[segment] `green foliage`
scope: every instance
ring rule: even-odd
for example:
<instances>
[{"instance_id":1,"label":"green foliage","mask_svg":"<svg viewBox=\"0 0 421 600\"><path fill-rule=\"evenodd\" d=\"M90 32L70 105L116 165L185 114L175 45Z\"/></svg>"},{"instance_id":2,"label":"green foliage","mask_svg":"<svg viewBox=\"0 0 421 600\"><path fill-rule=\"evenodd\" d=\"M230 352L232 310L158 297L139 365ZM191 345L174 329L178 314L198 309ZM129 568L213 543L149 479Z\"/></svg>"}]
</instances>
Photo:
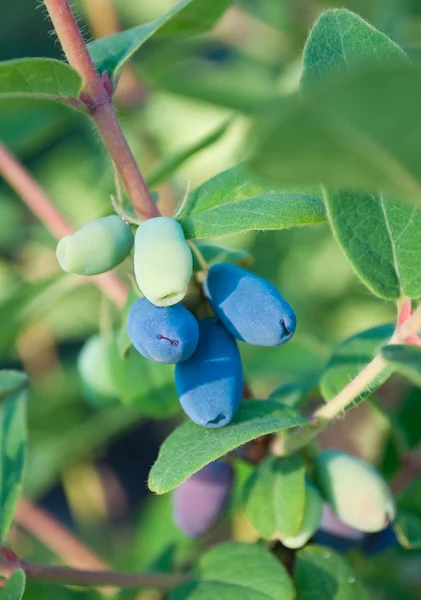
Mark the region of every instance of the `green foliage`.
<instances>
[{"instance_id":1,"label":"green foliage","mask_svg":"<svg viewBox=\"0 0 421 600\"><path fill-rule=\"evenodd\" d=\"M325 220L323 203L318 189L277 189L252 179L242 165L238 165L217 175L194 190L189 195L186 203L178 217L187 238L203 238L244 231L266 229L282 229L321 222Z\"/></svg>"},{"instance_id":2,"label":"green foliage","mask_svg":"<svg viewBox=\"0 0 421 600\"><path fill-rule=\"evenodd\" d=\"M190 421L175 429L163 443L157 460L150 473L148 485L151 490L159 494L170 491L207 464L223 456L234 449L259 436L287 430L291 428L306 424L307 420L298 416L296 412L289 408L273 402L267 401L252 400L243 402L232 422L227 426L218 430L212 430L201 427Z\"/></svg>"},{"instance_id":3,"label":"green foliage","mask_svg":"<svg viewBox=\"0 0 421 600\"><path fill-rule=\"evenodd\" d=\"M196 246L203 258L209 266L219 263L224 262L236 264L243 266L247 266L253 263L253 258L251 254L244 250L227 248L216 244L203 242L196 242ZM199 263L198 258L193 251L193 268L196 272L202 270L203 266Z\"/></svg>"},{"instance_id":4,"label":"green foliage","mask_svg":"<svg viewBox=\"0 0 421 600\"><path fill-rule=\"evenodd\" d=\"M6 540L12 522L16 506L19 498L23 473L26 442L26 423L25 419L26 405L26 389L28 381L25 374L12 371L1 371L0 380L0 446L2 450L0 472L0 540Z\"/></svg>"},{"instance_id":5,"label":"green foliage","mask_svg":"<svg viewBox=\"0 0 421 600\"><path fill-rule=\"evenodd\" d=\"M77 98L81 89L81 76L72 68L63 62L50 59L25 59L0 62L0 100L6 100L14 98L27 98L54 101L64 101Z\"/></svg>"},{"instance_id":6,"label":"green foliage","mask_svg":"<svg viewBox=\"0 0 421 600\"><path fill-rule=\"evenodd\" d=\"M283 458L269 457L259 465L245 484L244 493L244 510L249 520L258 533L265 539L281 539L285 537L293 537L298 533L303 520L305 501L305 466L302 460L297 456Z\"/></svg>"},{"instance_id":7,"label":"green foliage","mask_svg":"<svg viewBox=\"0 0 421 600\"><path fill-rule=\"evenodd\" d=\"M202 32L211 27L222 14L230 6L231 0L216 0L205 5L197 0L180 0L175 6L162 16L152 21L94 41L88 44L88 49L100 73L106 71L111 78L115 79L128 59L153 35L158 32L162 35L189 34L196 34Z\"/></svg>"},{"instance_id":8,"label":"green foliage","mask_svg":"<svg viewBox=\"0 0 421 600\"><path fill-rule=\"evenodd\" d=\"M407 345L392 344L384 347L381 350L381 354L385 360L393 366L396 370L409 379L416 385L421 387L421 348Z\"/></svg>"},{"instance_id":9,"label":"green foliage","mask_svg":"<svg viewBox=\"0 0 421 600\"><path fill-rule=\"evenodd\" d=\"M25 588L26 579L24 571L20 570L16 570L13 574L8 580L4 586L0 590L0 600L20 600L22 599Z\"/></svg>"},{"instance_id":10,"label":"green foliage","mask_svg":"<svg viewBox=\"0 0 421 600\"><path fill-rule=\"evenodd\" d=\"M320 387L322 394L326 401L330 400L360 372L375 356L380 347L389 340L393 333L394 329L393 325L385 325L361 332L344 341L334 353L320 382ZM355 401L356 404L376 390L391 375L392 367L382 373ZM347 408L351 408L355 405L353 403Z\"/></svg>"},{"instance_id":11,"label":"green foliage","mask_svg":"<svg viewBox=\"0 0 421 600\"><path fill-rule=\"evenodd\" d=\"M170 596L170 600L207 600L211 598L217 598L223 600L272 600L292 600L294 596L293 586L285 569L272 555L262 548L256 545L233 543L225 543L206 552L200 559L196 569L194 581L175 589Z\"/></svg>"},{"instance_id":12,"label":"green foliage","mask_svg":"<svg viewBox=\"0 0 421 600\"><path fill-rule=\"evenodd\" d=\"M410 484L397 498L397 516L393 526L395 532L399 542L406 549L421 549L421 480L417 479Z\"/></svg>"},{"instance_id":13,"label":"green foliage","mask_svg":"<svg viewBox=\"0 0 421 600\"><path fill-rule=\"evenodd\" d=\"M317 546L307 546L298 553L294 579L298 600L369 600L370 596L356 575L342 557L329 549Z\"/></svg>"}]
</instances>

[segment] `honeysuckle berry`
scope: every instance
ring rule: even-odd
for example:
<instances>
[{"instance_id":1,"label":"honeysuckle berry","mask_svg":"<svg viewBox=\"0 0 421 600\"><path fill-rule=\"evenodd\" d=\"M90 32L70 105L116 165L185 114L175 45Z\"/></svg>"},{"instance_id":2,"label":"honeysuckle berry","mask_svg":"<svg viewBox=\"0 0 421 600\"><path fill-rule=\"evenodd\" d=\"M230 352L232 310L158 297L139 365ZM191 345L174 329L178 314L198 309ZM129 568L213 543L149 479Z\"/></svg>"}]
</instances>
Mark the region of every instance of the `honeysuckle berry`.
<instances>
[{"instance_id":1,"label":"honeysuckle berry","mask_svg":"<svg viewBox=\"0 0 421 600\"><path fill-rule=\"evenodd\" d=\"M395 517L395 506L393 496L391 491L382 477L372 466L360 459L341 451L327 451L318 455L316 462L317 476L320 487L326 499L336 516L347 525L366 533L379 531L385 528Z\"/></svg>"},{"instance_id":2,"label":"honeysuckle berry","mask_svg":"<svg viewBox=\"0 0 421 600\"><path fill-rule=\"evenodd\" d=\"M233 482L233 470L229 464L218 462L212 462L193 475L174 490L172 499L173 503L173 520L177 527L189 537L194 538L204 535L212 529L222 514L227 503Z\"/></svg>"},{"instance_id":3,"label":"honeysuckle berry","mask_svg":"<svg viewBox=\"0 0 421 600\"><path fill-rule=\"evenodd\" d=\"M125 259L131 251L134 242L134 238L130 227L118 215L111 215L90 222L74 233L61 239L57 245L56 254L59 264L64 271L81 275L96 275L107 271L113 268Z\"/></svg>"},{"instance_id":4,"label":"honeysuckle berry","mask_svg":"<svg viewBox=\"0 0 421 600\"><path fill-rule=\"evenodd\" d=\"M281 540L284 546L291 549L296 549L304 546L317 530L322 520L323 508L323 500L320 494L313 484L306 482L306 494L303 520L300 529L296 535L286 538Z\"/></svg>"},{"instance_id":5,"label":"honeysuckle berry","mask_svg":"<svg viewBox=\"0 0 421 600\"><path fill-rule=\"evenodd\" d=\"M276 346L287 342L295 332L296 324L296 317L292 308L270 282L236 265L221 263L211 267L204 286L204 290L215 313L231 334L239 340L244 341L250 344L265 346Z\"/></svg>"},{"instance_id":6,"label":"honeysuckle berry","mask_svg":"<svg viewBox=\"0 0 421 600\"><path fill-rule=\"evenodd\" d=\"M176 365L175 374L175 382L181 405L186 414L197 424L209 428L220 428L230 423L241 401L243 388L243 374L241 360L237 344L233 338L222 325L212 318L199 321L199 342L196 350L189 359Z\"/></svg>"},{"instance_id":7,"label":"honeysuckle berry","mask_svg":"<svg viewBox=\"0 0 421 600\"><path fill-rule=\"evenodd\" d=\"M130 309L128 316L127 329L130 340L138 352L149 359L168 364L174 364L187 359L191 356L197 347L199 336L199 328L196 318L180 303L167 307L158 307L151 303L146 297L137 299Z\"/></svg>"},{"instance_id":8,"label":"honeysuckle berry","mask_svg":"<svg viewBox=\"0 0 421 600\"><path fill-rule=\"evenodd\" d=\"M106 336L94 335L87 340L81 350L78 357L77 368L82 384L82 390L84 395L89 402L94 405L101 405L111 403L118 398L118 390L110 369L109 361L110 347L113 342L112 336Z\"/></svg>"},{"instance_id":9,"label":"honeysuckle berry","mask_svg":"<svg viewBox=\"0 0 421 600\"><path fill-rule=\"evenodd\" d=\"M192 272L193 261L191 251L187 243L182 229L179 223L170 217L156 217L146 221L138 227L135 237L134 268L137 284L144 295L149 301L158 306L170 306L181 301L186 294Z\"/></svg>"}]
</instances>

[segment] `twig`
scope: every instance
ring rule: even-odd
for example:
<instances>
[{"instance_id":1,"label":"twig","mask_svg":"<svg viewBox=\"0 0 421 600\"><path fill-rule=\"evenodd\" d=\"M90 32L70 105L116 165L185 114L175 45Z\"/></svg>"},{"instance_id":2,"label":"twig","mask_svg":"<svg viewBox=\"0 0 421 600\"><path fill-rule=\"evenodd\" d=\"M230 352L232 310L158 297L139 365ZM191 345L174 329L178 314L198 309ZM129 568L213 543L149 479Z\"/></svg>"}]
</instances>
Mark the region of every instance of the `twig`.
<instances>
[{"instance_id":1,"label":"twig","mask_svg":"<svg viewBox=\"0 0 421 600\"><path fill-rule=\"evenodd\" d=\"M28 579L56 583L65 585L69 585L89 587L106 587L108 586L122 588L154 588L162 590L169 590L188 581L188 577L182 574L152 573L126 573L110 571L92 570L79 570L66 567L54 566L45 566L28 563L21 561L14 561L10 562L0 563L0 573L6 577L10 577L16 570L21 569L25 572Z\"/></svg>"},{"instance_id":2,"label":"twig","mask_svg":"<svg viewBox=\"0 0 421 600\"><path fill-rule=\"evenodd\" d=\"M73 232L72 227L50 200L45 192L24 167L0 142L0 174L22 199L33 213L57 239L61 238ZM98 286L118 307L124 306L128 292L126 286L112 271L86 279Z\"/></svg>"},{"instance_id":3,"label":"twig","mask_svg":"<svg viewBox=\"0 0 421 600\"><path fill-rule=\"evenodd\" d=\"M88 51L74 16L67 0L43 0L47 9L64 52L71 66L77 70L82 77L83 87L81 98L89 106L91 116L114 164L119 174L137 215L145 219L161 215L150 193L124 135L116 115L112 100L112 90L108 75L101 77L98 73Z\"/></svg>"}]
</instances>

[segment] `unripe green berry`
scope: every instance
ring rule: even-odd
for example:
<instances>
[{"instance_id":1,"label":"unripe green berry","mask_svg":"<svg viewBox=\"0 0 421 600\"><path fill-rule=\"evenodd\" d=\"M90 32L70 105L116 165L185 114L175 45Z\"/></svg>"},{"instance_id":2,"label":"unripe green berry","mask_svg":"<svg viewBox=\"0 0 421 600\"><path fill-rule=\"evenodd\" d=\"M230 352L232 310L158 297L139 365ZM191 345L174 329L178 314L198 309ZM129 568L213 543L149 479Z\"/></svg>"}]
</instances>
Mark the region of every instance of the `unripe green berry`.
<instances>
[{"instance_id":1,"label":"unripe green berry","mask_svg":"<svg viewBox=\"0 0 421 600\"><path fill-rule=\"evenodd\" d=\"M78 357L77 367L82 383L83 394L92 405L99 406L113 403L118 397L118 390L110 369L109 360L110 350L113 343L113 339L111 335L103 337L99 335L94 335L87 340L82 349Z\"/></svg>"},{"instance_id":2,"label":"unripe green berry","mask_svg":"<svg viewBox=\"0 0 421 600\"><path fill-rule=\"evenodd\" d=\"M170 306L182 300L186 294L192 271L192 254L186 242L183 231L179 223L170 217L158 217L147 220L138 227L135 237L134 267L135 275L139 288L147 299L157 306Z\"/></svg>"},{"instance_id":3,"label":"unripe green berry","mask_svg":"<svg viewBox=\"0 0 421 600\"><path fill-rule=\"evenodd\" d=\"M74 233L61 239L57 246L56 255L62 269L67 272L82 275L95 275L108 271L120 263L130 253L134 240L130 227L118 215L111 215L90 222Z\"/></svg>"},{"instance_id":4,"label":"unripe green berry","mask_svg":"<svg viewBox=\"0 0 421 600\"><path fill-rule=\"evenodd\" d=\"M339 519L349 526L364 532L376 532L382 530L394 519L395 513L394 499L391 491L379 473L369 464L349 454L338 451L327 451L318 455L316 463L318 480L322 491L326 499Z\"/></svg>"},{"instance_id":5,"label":"unripe green berry","mask_svg":"<svg viewBox=\"0 0 421 600\"><path fill-rule=\"evenodd\" d=\"M295 536L286 538L281 540L283 545L291 549L296 549L304 546L315 533L319 527L322 519L323 509L323 499L315 486L308 482L306 482L306 495L303 521L299 531Z\"/></svg>"}]
</instances>

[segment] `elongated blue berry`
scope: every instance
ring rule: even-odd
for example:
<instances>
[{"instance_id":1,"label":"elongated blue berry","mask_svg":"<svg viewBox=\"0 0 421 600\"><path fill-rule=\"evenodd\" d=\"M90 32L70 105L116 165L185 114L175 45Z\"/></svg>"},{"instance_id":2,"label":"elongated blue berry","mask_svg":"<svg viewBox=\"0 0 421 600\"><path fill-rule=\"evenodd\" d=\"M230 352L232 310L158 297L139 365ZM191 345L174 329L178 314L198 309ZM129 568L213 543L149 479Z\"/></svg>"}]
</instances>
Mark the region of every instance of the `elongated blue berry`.
<instances>
[{"instance_id":1,"label":"elongated blue berry","mask_svg":"<svg viewBox=\"0 0 421 600\"><path fill-rule=\"evenodd\" d=\"M199 336L199 329L197 321L193 315L180 303L167 307L157 307L144 297L135 301L131 307L128 316L127 329L130 340L138 352L147 358L166 364L174 364L187 359L191 356L197 347Z\"/></svg>"},{"instance_id":2,"label":"elongated blue berry","mask_svg":"<svg viewBox=\"0 0 421 600\"><path fill-rule=\"evenodd\" d=\"M226 463L212 462L193 475L173 491L173 519L178 528L191 538L199 537L209 532L219 519L227 503L232 485L233 477L232 467Z\"/></svg>"},{"instance_id":3,"label":"elongated blue berry","mask_svg":"<svg viewBox=\"0 0 421 600\"><path fill-rule=\"evenodd\" d=\"M193 264L191 251L186 242L183 231L179 223L170 217L158 217L147 220L138 227L135 238L134 268L136 280L143 294L149 301L158 306L170 306L182 300L186 294L188 285L191 277Z\"/></svg>"},{"instance_id":4,"label":"elongated blue berry","mask_svg":"<svg viewBox=\"0 0 421 600\"><path fill-rule=\"evenodd\" d=\"M199 425L210 428L219 428L228 424L232 419L241 401L243 386L243 375L240 355L235 341L222 325L212 318L199 321L199 341L196 351L188 360L178 364L175 370L175 381L181 404L183 409L192 420Z\"/></svg>"},{"instance_id":5,"label":"elongated blue berry","mask_svg":"<svg viewBox=\"0 0 421 600\"><path fill-rule=\"evenodd\" d=\"M134 238L130 227L116 214L92 221L71 235L66 236L59 241L56 251L57 258L62 269L67 272L82 275L95 275L108 271L123 261L132 249Z\"/></svg>"},{"instance_id":6,"label":"elongated blue berry","mask_svg":"<svg viewBox=\"0 0 421 600\"><path fill-rule=\"evenodd\" d=\"M250 344L265 346L276 346L284 343L290 339L294 333L296 326L296 316L291 307L270 282L235 265L221 263L211 267L204 287L205 292L216 315L233 336Z\"/></svg>"}]
</instances>

